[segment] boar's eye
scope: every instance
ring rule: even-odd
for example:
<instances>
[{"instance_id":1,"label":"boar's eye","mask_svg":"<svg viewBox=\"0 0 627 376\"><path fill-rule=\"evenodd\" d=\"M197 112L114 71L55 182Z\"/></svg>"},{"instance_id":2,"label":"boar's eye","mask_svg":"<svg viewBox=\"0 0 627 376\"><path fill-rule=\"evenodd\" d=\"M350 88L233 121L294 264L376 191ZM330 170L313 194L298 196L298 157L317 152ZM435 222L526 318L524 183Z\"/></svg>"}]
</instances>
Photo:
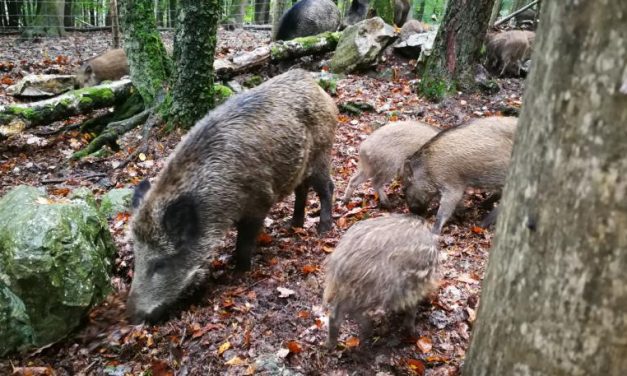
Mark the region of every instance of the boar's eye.
<instances>
[{"instance_id":1,"label":"boar's eye","mask_svg":"<svg viewBox=\"0 0 627 376\"><path fill-rule=\"evenodd\" d=\"M166 268L170 266L170 264L167 259L162 258L157 260L151 265L151 274L159 273L163 272Z\"/></svg>"}]
</instances>

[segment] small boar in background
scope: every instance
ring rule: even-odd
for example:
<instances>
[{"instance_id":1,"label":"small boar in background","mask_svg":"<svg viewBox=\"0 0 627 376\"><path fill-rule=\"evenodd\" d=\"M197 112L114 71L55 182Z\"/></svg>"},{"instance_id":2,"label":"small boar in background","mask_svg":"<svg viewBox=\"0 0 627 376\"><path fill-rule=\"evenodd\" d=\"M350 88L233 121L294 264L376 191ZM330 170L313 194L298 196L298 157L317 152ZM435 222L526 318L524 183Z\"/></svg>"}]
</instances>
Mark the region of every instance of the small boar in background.
<instances>
[{"instance_id":1,"label":"small boar in background","mask_svg":"<svg viewBox=\"0 0 627 376\"><path fill-rule=\"evenodd\" d=\"M335 250L329 257L326 263L326 277L323 301L330 306L329 327L327 346L332 348L336 345L340 326L347 314L359 323L362 339L369 337L372 323L367 312L383 309L387 314L400 313L404 316L404 326L413 334L417 307L421 300L437 286L438 252L435 237L430 232L423 219L412 215L392 215L360 221L353 225L341 238Z\"/></svg>"},{"instance_id":2,"label":"small boar in background","mask_svg":"<svg viewBox=\"0 0 627 376\"><path fill-rule=\"evenodd\" d=\"M405 39L414 34L418 34L427 32L431 30L431 27L427 24L417 20L412 19L406 22L401 29L400 34L400 39Z\"/></svg>"},{"instance_id":3,"label":"small boar in background","mask_svg":"<svg viewBox=\"0 0 627 376\"><path fill-rule=\"evenodd\" d=\"M355 188L372 177L373 186L378 195L381 206L386 207L391 205L385 192L384 185L393 179L399 176L402 171L404 161L438 133L438 129L427 124L415 121L402 121L388 124L376 130L360 145L359 156L359 166L357 172L352 176L342 199L344 203L348 203Z\"/></svg>"},{"instance_id":4,"label":"small boar in background","mask_svg":"<svg viewBox=\"0 0 627 376\"><path fill-rule=\"evenodd\" d=\"M158 320L170 312L190 288L202 282L216 246L220 244L227 230L234 225L238 231L234 257L238 270L248 270L251 265L251 253L255 250L257 236L272 205L294 191L296 195L292 222L293 226L303 226L308 188L313 187L320 199L320 221L317 229L322 233L331 229L333 184L330 175L331 152L338 111L333 100L322 90L308 72L299 69L289 71L229 100L198 121L176 148L152 186L146 181L139 185L133 200L135 207L130 233L134 242L135 269L127 305L128 312L133 322Z\"/></svg>"},{"instance_id":5,"label":"small boar in background","mask_svg":"<svg viewBox=\"0 0 627 376\"><path fill-rule=\"evenodd\" d=\"M532 45L535 39L535 33L531 31L513 30L497 33L489 34L487 38L486 50L487 52L487 63L489 68L495 70L500 69L499 74L501 77L507 72L511 72L518 76L520 75L522 63L531 57Z\"/></svg>"},{"instance_id":6,"label":"small boar in background","mask_svg":"<svg viewBox=\"0 0 627 376\"><path fill-rule=\"evenodd\" d=\"M504 183L510 161L517 119L513 117L491 117L476 120L467 125L442 131L404 162L403 183L406 202L411 212L424 216L433 198L440 193L440 203L432 233L439 234L461 200L467 187L490 189L500 191Z\"/></svg>"},{"instance_id":7,"label":"small boar in background","mask_svg":"<svg viewBox=\"0 0 627 376\"><path fill-rule=\"evenodd\" d=\"M316 35L325 32L334 32L339 28L341 20L341 14L335 3L330 0L300 0L284 13L280 20L273 39L276 40L290 40L295 38Z\"/></svg>"},{"instance_id":8,"label":"small boar in background","mask_svg":"<svg viewBox=\"0 0 627 376\"><path fill-rule=\"evenodd\" d=\"M352 0L349 9L346 14L342 23L343 28L357 23L368 18L375 17L376 15L373 8L371 9L368 0ZM394 22L396 26L401 27L404 25L407 20L411 6L410 2L407 0L394 0Z\"/></svg>"},{"instance_id":9,"label":"small boar in background","mask_svg":"<svg viewBox=\"0 0 627 376\"><path fill-rule=\"evenodd\" d=\"M106 52L89 60L83 64L76 74L76 86L81 88L85 87L99 85L102 81L113 80L118 80L129 74L129 67L127 58L123 49L114 49Z\"/></svg>"}]
</instances>

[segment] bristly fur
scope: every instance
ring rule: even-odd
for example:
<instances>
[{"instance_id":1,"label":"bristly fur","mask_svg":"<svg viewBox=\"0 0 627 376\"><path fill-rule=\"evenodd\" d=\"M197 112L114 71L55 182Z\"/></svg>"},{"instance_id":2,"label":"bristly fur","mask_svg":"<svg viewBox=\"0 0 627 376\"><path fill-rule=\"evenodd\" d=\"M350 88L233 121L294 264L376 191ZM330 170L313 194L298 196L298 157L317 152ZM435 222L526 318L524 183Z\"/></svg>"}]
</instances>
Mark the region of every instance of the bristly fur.
<instances>
[{"instance_id":1,"label":"bristly fur","mask_svg":"<svg viewBox=\"0 0 627 376\"><path fill-rule=\"evenodd\" d=\"M83 64L76 74L76 85L79 87L94 86L106 80L118 80L124 76L129 74L129 67L126 55L123 49L113 49L106 52L89 60Z\"/></svg>"},{"instance_id":2,"label":"bristly fur","mask_svg":"<svg viewBox=\"0 0 627 376\"><path fill-rule=\"evenodd\" d=\"M374 132L360 145L359 154L359 168L351 178L346 189L343 200L347 204L355 188L371 177L373 186L378 194L381 205L385 207L390 205L384 189L384 185L402 174L403 162L410 156L421 148L425 143L438 134L439 129L418 121L404 121L400 122L393 122L378 129Z\"/></svg>"},{"instance_id":3,"label":"bristly fur","mask_svg":"<svg viewBox=\"0 0 627 376\"><path fill-rule=\"evenodd\" d=\"M325 265L326 275L324 302L330 305L329 344L334 345L339 327L346 313L356 319L363 325L366 312L382 309L389 314L396 312L404 313L410 316L412 322L417 305L434 287L437 279L438 253L435 237L431 234L423 219L412 215L393 215L361 221L352 226L341 238L335 250L329 257Z\"/></svg>"},{"instance_id":4,"label":"bristly fur","mask_svg":"<svg viewBox=\"0 0 627 376\"><path fill-rule=\"evenodd\" d=\"M444 224L452 214L467 187L500 190L504 183L509 165L516 127L517 119L512 117L493 117L476 120L467 125L443 131L429 141L405 162L403 182L407 204L412 212L422 216L437 192L442 193L439 209L433 231L438 234Z\"/></svg>"},{"instance_id":5,"label":"bristly fur","mask_svg":"<svg viewBox=\"0 0 627 376\"><path fill-rule=\"evenodd\" d=\"M307 189L311 185L321 198L321 216L319 231L331 228L331 201L333 186L329 173L337 110L333 101L317 84L307 71L292 70L229 100L200 120L179 144L133 214L132 228L135 256L135 273L128 304L130 313L139 319L151 317L151 307L166 307L177 300L188 286L198 283L197 279L204 274L202 266L230 227L236 224L238 233L235 257L242 270L250 266L250 253L254 247L256 237L271 206L297 189L294 222L302 222Z\"/></svg>"}]
</instances>

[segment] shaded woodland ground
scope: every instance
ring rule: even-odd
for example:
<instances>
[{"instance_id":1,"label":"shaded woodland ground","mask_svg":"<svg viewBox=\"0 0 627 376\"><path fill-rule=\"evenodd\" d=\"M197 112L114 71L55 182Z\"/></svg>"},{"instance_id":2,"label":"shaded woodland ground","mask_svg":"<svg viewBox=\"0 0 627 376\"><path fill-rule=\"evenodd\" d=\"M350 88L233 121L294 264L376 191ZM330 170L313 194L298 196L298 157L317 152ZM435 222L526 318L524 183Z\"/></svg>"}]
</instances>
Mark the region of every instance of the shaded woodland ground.
<instances>
[{"instance_id":1,"label":"shaded woodland ground","mask_svg":"<svg viewBox=\"0 0 627 376\"><path fill-rule=\"evenodd\" d=\"M329 352L321 346L326 336L326 308L321 305L324 259L333 249L342 233L356 221L386 213L377 208L373 189L367 183L357 190L350 205L334 204L335 229L321 238L316 233L318 202L312 191L308 203L308 214L304 229L290 229L292 198L275 205L266 222L251 272L239 276L231 271L230 255L234 245L234 232L230 233L213 264L215 270L210 286L201 300L165 324L154 326L128 326L123 314L125 296L132 274L132 249L125 234L130 215L120 215L109 222L119 253L115 262L114 294L92 312L85 326L69 338L28 355L0 360L0 374L9 374L20 367L42 367L42 375L53 370L58 375L93 374L121 375L128 374L165 375L254 374L256 361L264 359L268 368L257 374L360 375L457 375L463 362L478 303L479 290L493 234L476 226L486 213L477 207L486 192L470 191L465 200L466 211L456 217L445 227L441 237L442 281L438 290L422 305L418 318L419 338L410 338L393 330L375 339L372 345L359 345L355 339L356 327L345 324L340 339L345 349ZM349 101L369 103L374 109L360 114L341 112L333 152L333 176L336 186L335 196L340 197L357 164L357 153L360 142L375 129L389 121L415 119L444 128L460 125L475 117L516 113L521 101L522 81L518 79L499 79L502 90L494 95L456 95L437 105L416 97L414 62L388 53L375 71L361 75L349 75L339 81L335 100L339 106ZM0 145L0 196L18 184L45 186L49 194L63 196L79 186L86 186L99 195L114 187L131 187L146 177L155 176L182 135L179 131L156 130L145 159L117 168L139 144L140 130L132 131L120 139L121 150L104 158L90 158L70 163L67 157L89 143L89 138L70 128L87 118L78 117L46 127L35 128ZM21 71L32 73L72 72L83 59L108 49L109 35L105 33L71 33L67 37L17 44L13 35L0 38L0 105L14 101L4 93L7 86L21 77ZM241 31L227 32L221 30L216 54L220 56L252 49L269 42L269 33ZM394 183L388 190L396 212L407 212L398 183ZM172 34L163 34L166 46L172 46ZM317 68L317 62L298 63L310 69ZM273 68L271 74L286 70L287 66ZM434 209L428 219L433 222Z\"/></svg>"}]
</instances>

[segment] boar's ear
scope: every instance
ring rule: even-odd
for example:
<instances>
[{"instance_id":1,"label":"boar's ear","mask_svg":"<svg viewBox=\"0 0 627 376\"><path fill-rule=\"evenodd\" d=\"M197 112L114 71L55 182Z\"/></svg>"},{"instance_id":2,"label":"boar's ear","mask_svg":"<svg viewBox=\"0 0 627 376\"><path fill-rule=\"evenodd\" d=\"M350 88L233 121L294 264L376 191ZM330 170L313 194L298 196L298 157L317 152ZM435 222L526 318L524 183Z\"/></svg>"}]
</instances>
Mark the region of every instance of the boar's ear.
<instances>
[{"instance_id":1,"label":"boar's ear","mask_svg":"<svg viewBox=\"0 0 627 376\"><path fill-rule=\"evenodd\" d=\"M146 193L147 193L151 186L150 182L146 179L142 181L141 181L135 189L133 193L132 200L132 207L133 209L137 209L142 201Z\"/></svg>"},{"instance_id":2,"label":"boar's ear","mask_svg":"<svg viewBox=\"0 0 627 376\"><path fill-rule=\"evenodd\" d=\"M163 219L163 226L167 235L172 239L177 247L188 245L198 237L200 232L199 215L196 201L192 195L184 194L169 204L165 211Z\"/></svg>"},{"instance_id":3,"label":"boar's ear","mask_svg":"<svg viewBox=\"0 0 627 376\"><path fill-rule=\"evenodd\" d=\"M93 70L92 69L91 65L87 65L84 70L85 73L87 74L91 74Z\"/></svg>"}]
</instances>

